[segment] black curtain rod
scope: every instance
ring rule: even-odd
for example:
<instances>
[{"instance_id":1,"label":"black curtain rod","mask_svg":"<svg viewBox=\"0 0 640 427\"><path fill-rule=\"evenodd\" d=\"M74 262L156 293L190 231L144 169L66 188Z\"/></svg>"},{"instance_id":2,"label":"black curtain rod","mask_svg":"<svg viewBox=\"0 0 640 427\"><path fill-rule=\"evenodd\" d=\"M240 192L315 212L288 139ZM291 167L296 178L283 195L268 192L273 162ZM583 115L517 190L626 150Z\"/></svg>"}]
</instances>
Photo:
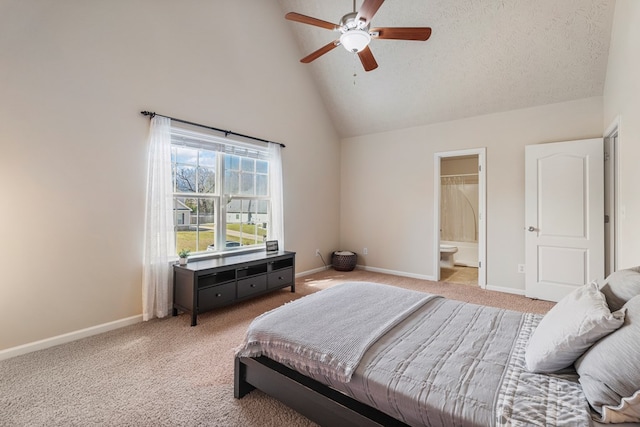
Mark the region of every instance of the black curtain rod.
<instances>
[{"instance_id":1,"label":"black curtain rod","mask_svg":"<svg viewBox=\"0 0 640 427\"><path fill-rule=\"evenodd\" d=\"M200 124L179 119L172 117L159 114L153 112L145 111L141 111L141 115L150 116L150 119L157 115L158 116L165 117L177 122L204 128L224 133L226 137L227 135L233 135L254 140L266 143L270 143L277 144L283 148L287 147L284 144L267 140L260 138L255 137L234 132Z\"/></svg>"}]
</instances>

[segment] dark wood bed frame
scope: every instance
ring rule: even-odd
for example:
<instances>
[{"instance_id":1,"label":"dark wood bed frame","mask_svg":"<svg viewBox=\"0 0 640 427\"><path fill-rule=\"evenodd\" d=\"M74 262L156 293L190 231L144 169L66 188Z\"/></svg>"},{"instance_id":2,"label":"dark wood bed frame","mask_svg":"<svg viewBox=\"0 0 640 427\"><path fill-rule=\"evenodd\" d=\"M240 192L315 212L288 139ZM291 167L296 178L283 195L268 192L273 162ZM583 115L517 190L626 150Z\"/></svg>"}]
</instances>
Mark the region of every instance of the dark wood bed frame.
<instances>
[{"instance_id":1,"label":"dark wood bed frame","mask_svg":"<svg viewBox=\"0 0 640 427\"><path fill-rule=\"evenodd\" d=\"M235 358L234 398L241 398L254 389L258 389L280 401L318 424L325 426L406 426L406 424L378 410L360 402L319 382L312 379L266 357L248 358Z\"/></svg>"}]
</instances>

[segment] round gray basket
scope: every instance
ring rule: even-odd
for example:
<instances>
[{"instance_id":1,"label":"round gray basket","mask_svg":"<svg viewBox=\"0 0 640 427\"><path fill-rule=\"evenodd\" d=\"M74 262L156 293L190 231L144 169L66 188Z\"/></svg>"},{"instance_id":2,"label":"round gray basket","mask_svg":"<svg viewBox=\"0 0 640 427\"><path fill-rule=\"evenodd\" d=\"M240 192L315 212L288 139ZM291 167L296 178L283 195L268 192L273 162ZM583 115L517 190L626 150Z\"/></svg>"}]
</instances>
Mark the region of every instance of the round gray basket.
<instances>
[{"instance_id":1,"label":"round gray basket","mask_svg":"<svg viewBox=\"0 0 640 427\"><path fill-rule=\"evenodd\" d=\"M353 253L349 254L342 254L338 252L333 252L331 260L333 268L338 271L351 271L355 268L357 261L357 254Z\"/></svg>"}]
</instances>

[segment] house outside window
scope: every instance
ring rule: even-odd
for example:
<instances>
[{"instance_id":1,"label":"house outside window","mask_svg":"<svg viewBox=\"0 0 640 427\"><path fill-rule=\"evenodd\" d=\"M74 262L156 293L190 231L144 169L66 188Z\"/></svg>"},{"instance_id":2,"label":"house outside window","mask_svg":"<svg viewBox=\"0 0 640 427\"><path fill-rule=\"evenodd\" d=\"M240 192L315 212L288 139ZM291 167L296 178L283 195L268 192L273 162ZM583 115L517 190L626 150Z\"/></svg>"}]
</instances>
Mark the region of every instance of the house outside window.
<instances>
[{"instance_id":1,"label":"house outside window","mask_svg":"<svg viewBox=\"0 0 640 427\"><path fill-rule=\"evenodd\" d=\"M269 160L266 148L177 127L172 127L172 143L171 152L176 252L187 248L193 253L202 253L234 251L250 248L262 247L270 229Z\"/></svg>"}]
</instances>

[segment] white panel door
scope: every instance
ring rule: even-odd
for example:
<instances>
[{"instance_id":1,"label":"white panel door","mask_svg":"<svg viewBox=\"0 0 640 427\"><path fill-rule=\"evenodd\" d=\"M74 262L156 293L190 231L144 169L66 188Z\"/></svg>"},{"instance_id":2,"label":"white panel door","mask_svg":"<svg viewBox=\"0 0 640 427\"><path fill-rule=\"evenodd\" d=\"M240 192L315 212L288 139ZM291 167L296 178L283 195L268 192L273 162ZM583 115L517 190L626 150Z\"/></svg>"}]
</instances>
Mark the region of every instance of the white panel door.
<instances>
[{"instance_id":1,"label":"white panel door","mask_svg":"<svg viewBox=\"0 0 640 427\"><path fill-rule=\"evenodd\" d=\"M528 297L554 301L559 300L574 289L604 275L604 168L603 139L593 139L525 146L525 256L526 262L525 293Z\"/></svg>"}]
</instances>

